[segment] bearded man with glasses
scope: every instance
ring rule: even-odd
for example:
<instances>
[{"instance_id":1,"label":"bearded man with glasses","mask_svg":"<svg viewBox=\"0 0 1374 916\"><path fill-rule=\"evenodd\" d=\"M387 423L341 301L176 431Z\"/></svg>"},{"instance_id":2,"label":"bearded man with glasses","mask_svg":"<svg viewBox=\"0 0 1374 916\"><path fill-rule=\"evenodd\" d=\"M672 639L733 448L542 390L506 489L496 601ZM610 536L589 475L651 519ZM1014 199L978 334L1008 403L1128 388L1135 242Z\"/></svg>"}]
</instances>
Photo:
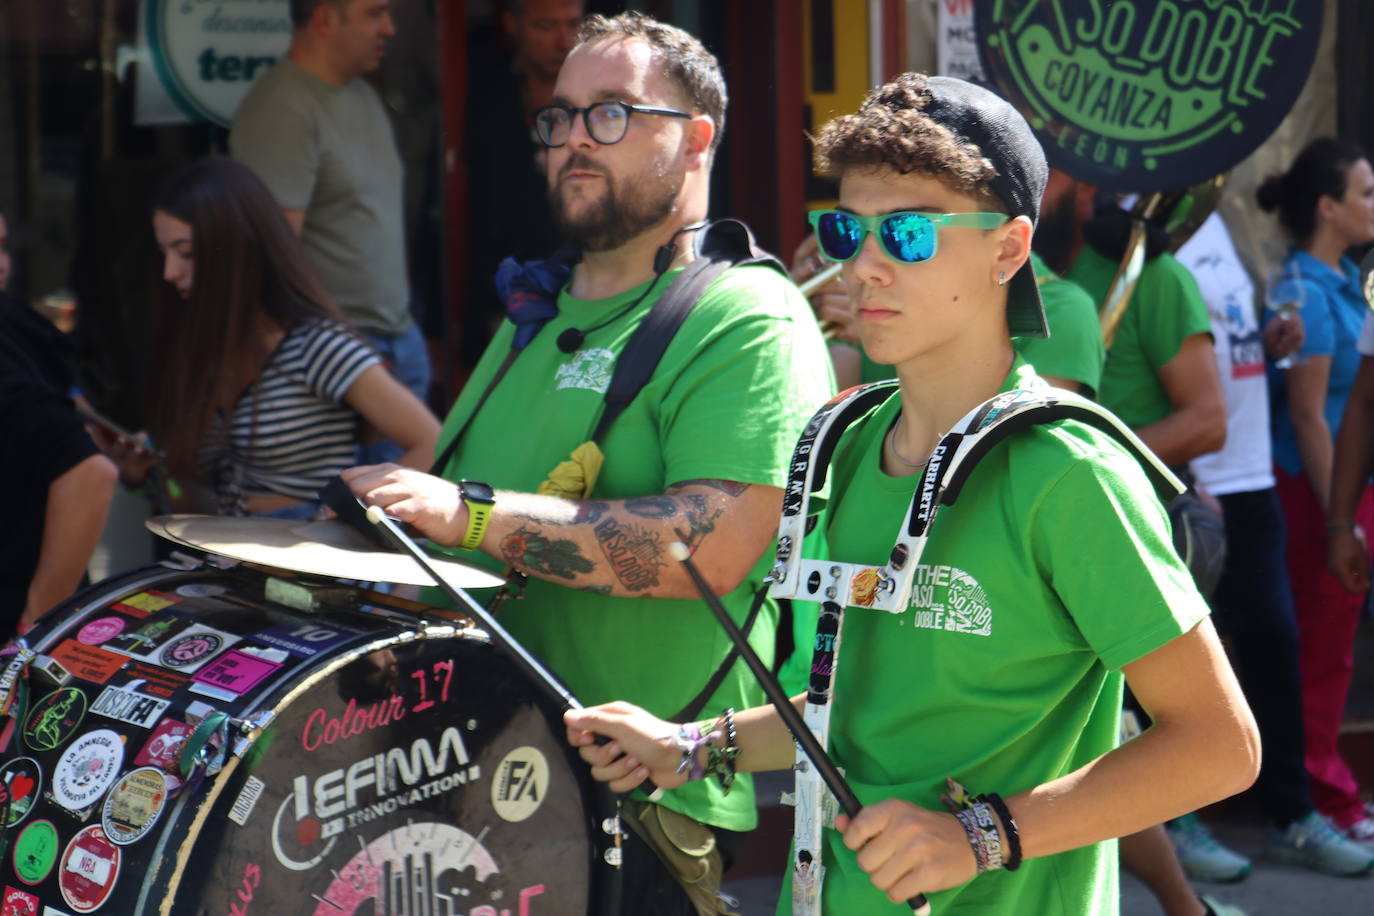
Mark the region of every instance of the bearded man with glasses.
<instances>
[{"instance_id":1,"label":"bearded man with glasses","mask_svg":"<svg viewBox=\"0 0 1374 916\"><path fill-rule=\"evenodd\" d=\"M566 280L555 265L541 264L525 272L546 279L547 302L525 285L506 299L512 310L453 409L440 436L442 479L389 465L355 468L344 474L357 495L411 524L440 545L463 546L494 568L509 566L530 577L523 599L501 606L503 624L553 669L585 704L626 696L668 719L703 696L705 715L758 704L763 695L743 665L724 666L730 644L667 547L685 540L709 581L742 626L766 566L794 441L812 412L834 388L824 345L806 302L784 274L762 265L731 267L701 294L644 387L603 435L594 438L609 381L631 335L693 255L692 234L707 216L710 170L723 130L726 91L717 62L693 36L636 13L587 19L560 73L552 103L536 114L536 127L546 148L551 209L564 236L581 251ZM657 805L639 801L624 808L635 835L627 840L624 898L628 913L715 913L722 860L718 842L757 823L751 784L743 779L728 792L713 780L669 791ZM765 659L772 656L779 611L765 602L749 629L751 642ZM693 896L641 844L641 833L652 843L671 834L673 851ZM549 317L543 326L526 322L530 300Z\"/></svg>"}]
</instances>

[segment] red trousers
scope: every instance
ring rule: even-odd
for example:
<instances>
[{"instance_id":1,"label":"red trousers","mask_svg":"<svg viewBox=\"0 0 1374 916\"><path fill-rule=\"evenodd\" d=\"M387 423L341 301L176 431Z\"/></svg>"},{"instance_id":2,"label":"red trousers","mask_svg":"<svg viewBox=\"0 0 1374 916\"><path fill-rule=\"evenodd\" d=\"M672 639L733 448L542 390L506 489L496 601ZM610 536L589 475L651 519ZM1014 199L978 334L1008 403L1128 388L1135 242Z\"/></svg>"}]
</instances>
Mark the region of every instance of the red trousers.
<instances>
[{"instance_id":1,"label":"red trousers","mask_svg":"<svg viewBox=\"0 0 1374 916\"><path fill-rule=\"evenodd\" d=\"M1347 827L1364 816L1357 782L1338 750L1338 738L1353 670L1353 645L1365 595L1348 593L1327 570L1325 515L1305 475L1292 476L1275 466L1276 489L1285 518L1287 537L1287 561L1299 631L1301 676L1305 729L1305 759L1314 805L1340 827ZM1374 542L1374 499L1368 486L1361 498L1355 520Z\"/></svg>"}]
</instances>

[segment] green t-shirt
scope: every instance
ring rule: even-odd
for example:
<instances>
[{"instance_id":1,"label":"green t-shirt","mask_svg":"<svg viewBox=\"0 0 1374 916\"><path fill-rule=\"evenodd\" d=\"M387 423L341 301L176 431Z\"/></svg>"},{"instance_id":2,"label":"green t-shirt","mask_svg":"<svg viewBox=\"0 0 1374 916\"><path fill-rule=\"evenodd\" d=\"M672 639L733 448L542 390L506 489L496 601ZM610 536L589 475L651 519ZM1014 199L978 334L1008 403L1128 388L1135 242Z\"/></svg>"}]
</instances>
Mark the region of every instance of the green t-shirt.
<instances>
[{"instance_id":1,"label":"green t-shirt","mask_svg":"<svg viewBox=\"0 0 1374 916\"><path fill-rule=\"evenodd\" d=\"M1177 355L1184 339L1194 334L1212 334L1208 311L1193 275L1170 254L1163 253L1146 262L1106 359L1098 399L1133 429L1140 429L1173 413L1173 407L1159 379L1159 371ZM1086 290L1095 302L1103 302L1119 265L1086 245L1066 276Z\"/></svg>"},{"instance_id":2,"label":"green t-shirt","mask_svg":"<svg viewBox=\"0 0 1374 916\"><path fill-rule=\"evenodd\" d=\"M1038 284L1051 337L1045 338L1013 338L1013 344L1018 353L1033 365L1039 375L1072 380L1083 386L1080 392L1087 397L1094 397L1100 386L1105 354L1094 301L1080 286L1058 276L1033 252L1031 262ZM864 383L893 378L893 369L873 362L864 354L862 374Z\"/></svg>"},{"instance_id":3,"label":"green t-shirt","mask_svg":"<svg viewBox=\"0 0 1374 916\"><path fill-rule=\"evenodd\" d=\"M1047 338L1014 338L1014 345L1018 353L1033 366L1038 375L1066 379L1079 383L1081 394L1093 398L1100 387L1105 355L1095 301L1080 286L1055 274L1036 253L1032 253L1031 260L1042 300L1051 336Z\"/></svg>"},{"instance_id":4,"label":"green t-shirt","mask_svg":"<svg viewBox=\"0 0 1374 916\"><path fill-rule=\"evenodd\" d=\"M781 488L795 443L808 418L833 393L833 374L814 317L794 285L770 267L752 266L729 270L706 291L674 338L645 388L618 418L600 444L607 458L591 497L608 501L662 493L669 484L696 479L721 479ZM623 698L664 717L676 714L701 690L731 648L728 637L702 601L607 597L531 578L523 599L504 604L500 620L522 644L543 659L585 705ZM589 332L582 349L570 355L559 351L554 342L565 328L590 328L618 313L645 290L642 286L610 299L588 301L561 294L558 313L515 361L463 437L444 477L482 480L497 488L530 493L593 432L618 355L657 294L605 328ZM733 831L753 828L756 818L751 783L737 784L727 797L713 779L665 793L663 805ZM448 416L439 440L444 446L464 422L510 348L514 325L505 321ZM745 666L737 662L702 714L760 705L765 698ZM721 600L740 624L773 556L767 550L742 585ZM750 642L766 662L772 658L778 611L770 601L750 632ZM466 557L497 569L501 564L481 553ZM677 271L659 281L665 290Z\"/></svg>"},{"instance_id":5,"label":"green t-shirt","mask_svg":"<svg viewBox=\"0 0 1374 916\"><path fill-rule=\"evenodd\" d=\"M324 288L353 325L364 332L395 336L411 327L405 246L403 167L390 120L376 91L365 79L355 79L337 88L304 71L285 55L247 93L236 112L229 139L232 156L250 167L270 190L281 207L305 212L301 242Z\"/></svg>"},{"instance_id":6,"label":"green t-shirt","mask_svg":"<svg viewBox=\"0 0 1374 916\"><path fill-rule=\"evenodd\" d=\"M916 574L910 611L899 615L850 606L845 613L831 724L831 750L862 803L897 797L936 811L947 776L976 793L996 791L1007 797L1074 771L1117 745L1123 667L1191 629L1208 611L1172 547L1165 511L1137 461L1104 432L1070 419L1019 432L990 452L972 472L956 504L941 508ZM824 519L832 558L878 566L888 558L918 477L888 477L880 468L882 441L901 406L896 394L845 435L832 468L832 497ZM963 886L928 895L935 914L1110 914L1118 909L1114 841L1024 862L1019 871L983 873ZM877 892L836 831L826 830L824 912L854 916L897 916L910 910ZM1003 390L1046 384L1018 360ZM788 887L778 912L789 913Z\"/></svg>"}]
</instances>

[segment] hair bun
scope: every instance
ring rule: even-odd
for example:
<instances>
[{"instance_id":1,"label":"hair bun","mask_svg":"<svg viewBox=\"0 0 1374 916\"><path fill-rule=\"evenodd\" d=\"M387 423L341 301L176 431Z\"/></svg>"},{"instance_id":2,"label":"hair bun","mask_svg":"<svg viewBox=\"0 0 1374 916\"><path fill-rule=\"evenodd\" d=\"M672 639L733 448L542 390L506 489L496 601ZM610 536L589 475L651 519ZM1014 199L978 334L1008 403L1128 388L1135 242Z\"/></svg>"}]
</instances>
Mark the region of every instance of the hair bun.
<instances>
[{"instance_id":1,"label":"hair bun","mask_svg":"<svg viewBox=\"0 0 1374 916\"><path fill-rule=\"evenodd\" d=\"M1271 174L1257 188L1255 194L1256 200L1262 211L1269 212L1277 211L1283 200L1284 175L1280 174Z\"/></svg>"}]
</instances>

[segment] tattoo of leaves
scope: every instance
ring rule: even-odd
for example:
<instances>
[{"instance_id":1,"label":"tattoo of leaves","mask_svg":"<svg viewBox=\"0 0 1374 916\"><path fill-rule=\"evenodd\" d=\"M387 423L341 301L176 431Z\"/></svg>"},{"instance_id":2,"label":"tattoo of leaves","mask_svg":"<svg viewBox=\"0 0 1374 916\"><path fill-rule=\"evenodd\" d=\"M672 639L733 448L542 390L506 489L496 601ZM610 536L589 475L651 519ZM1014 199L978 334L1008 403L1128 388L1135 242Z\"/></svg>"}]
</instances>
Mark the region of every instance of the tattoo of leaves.
<instances>
[{"instance_id":1,"label":"tattoo of leaves","mask_svg":"<svg viewBox=\"0 0 1374 916\"><path fill-rule=\"evenodd\" d=\"M550 539L538 531L522 527L502 539L500 546L501 553L508 563L526 570L568 580L574 579L577 575L590 572L594 569L594 563L582 556L576 543L567 539Z\"/></svg>"}]
</instances>

